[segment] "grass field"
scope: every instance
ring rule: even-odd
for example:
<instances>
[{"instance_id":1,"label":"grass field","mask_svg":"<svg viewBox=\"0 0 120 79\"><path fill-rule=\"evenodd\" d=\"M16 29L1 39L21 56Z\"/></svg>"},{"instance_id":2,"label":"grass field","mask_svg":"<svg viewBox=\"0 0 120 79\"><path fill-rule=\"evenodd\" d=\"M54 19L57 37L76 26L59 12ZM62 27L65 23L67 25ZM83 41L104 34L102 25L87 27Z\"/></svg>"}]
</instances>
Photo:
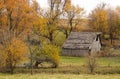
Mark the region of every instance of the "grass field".
<instances>
[{"instance_id":1,"label":"grass field","mask_svg":"<svg viewBox=\"0 0 120 79\"><path fill-rule=\"evenodd\" d=\"M41 68L41 67L38 69L34 69L34 72L37 73L45 73L50 74L48 73L53 74L89 74L90 72L87 66L87 58L83 57L73 57L65 56L61 56L61 58L60 63L58 68L46 68L48 67ZM97 66L95 70L95 73L98 74L120 74L120 57L99 57L101 58L97 58ZM21 68L17 68L16 70L15 68L15 73L29 73L30 69Z\"/></svg>"},{"instance_id":2,"label":"grass field","mask_svg":"<svg viewBox=\"0 0 120 79\"><path fill-rule=\"evenodd\" d=\"M61 56L60 64L58 68L44 68L34 69L34 75L32 76L28 73L30 73L30 69L20 68L15 69L15 71L13 75L7 74L0 74L0 79L17 79L15 78L20 79L120 79L120 57L103 57L97 58L98 67L97 67L95 71L95 75L93 75L89 74L89 71L86 66L87 58L81 57L73 57L65 56Z\"/></svg>"},{"instance_id":3,"label":"grass field","mask_svg":"<svg viewBox=\"0 0 120 79\"><path fill-rule=\"evenodd\" d=\"M61 58L61 62L64 66L66 62L66 65L79 65L77 66L85 65L87 61L87 58L83 57L72 57L66 56L62 56ZM103 66L120 66L120 57L98 57L96 61L97 61L98 65Z\"/></svg>"},{"instance_id":4,"label":"grass field","mask_svg":"<svg viewBox=\"0 0 120 79\"><path fill-rule=\"evenodd\" d=\"M120 78L119 74L111 75L95 75L81 74L77 75L73 74L35 74L31 76L30 74L16 74L12 75L4 74L0 74L0 79L120 79Z\"/></svg>"}]
</instances>

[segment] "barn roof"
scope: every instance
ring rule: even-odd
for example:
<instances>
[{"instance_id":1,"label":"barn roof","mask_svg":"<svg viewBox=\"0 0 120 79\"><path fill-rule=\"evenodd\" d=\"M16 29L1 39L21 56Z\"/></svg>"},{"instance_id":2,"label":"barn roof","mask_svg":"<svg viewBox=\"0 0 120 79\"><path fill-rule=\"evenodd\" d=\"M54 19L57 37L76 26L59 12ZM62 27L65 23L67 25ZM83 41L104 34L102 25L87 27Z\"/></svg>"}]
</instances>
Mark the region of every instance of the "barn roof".
<instances>
[{"instance_id":1,"label":"barn roof","mask_svg":"<svg viewBox=\"0 0 120 79\"><path fill-rule=\"evenodd\" d=\"M71 49L89 49L89 47L95 39L97 35L100 35L102 33L98 32L72 32L66 41L63 45L62 48Z\"/></svg>"}]
</instances>

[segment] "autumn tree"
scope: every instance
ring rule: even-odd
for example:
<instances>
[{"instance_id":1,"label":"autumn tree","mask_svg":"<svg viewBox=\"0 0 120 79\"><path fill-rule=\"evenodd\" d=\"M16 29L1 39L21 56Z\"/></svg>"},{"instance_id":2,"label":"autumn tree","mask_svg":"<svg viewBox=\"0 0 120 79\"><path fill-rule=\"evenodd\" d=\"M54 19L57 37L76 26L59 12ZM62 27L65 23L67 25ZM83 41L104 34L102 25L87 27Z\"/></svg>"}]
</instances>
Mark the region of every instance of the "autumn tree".
<instances>
[{"instance_id":1,"label":"autumn tree","mask_svg":"<svg viewBox=\"0 0 120 79\"><path fill-rule=\"evenodd\" d=\"M40 36L38 35L33 32L29 35L28 36L28 41L27 39L28 44L27 42L30 52L30 57L29 55L31 67L32 68L31 71L33 74L33 67L38 68L38 65L43 63L44 62L48 62L54 65L51 66L54 68L58 67L59 59L59 51L58 47L53 44L48 42L46 38L42 37L38 37Z\"/></svg>"},{"instance_id":2,"label":"autumn tree","mask_svg":"<svg viewBox=\"0 0 120 79\"><path fill-rule=\"evenodd\" d=\"M58 51L57 46L55 46L54 42L53 42L55 38L57 35L58 25L60 17L61 16L63 7L65 6L66 0L48 0L49 7L47 11L46 9L46 11L42 9L38 6L33 6L37 8L35 10L37 13L38 17L34 22L33 29L33 33L39 36L40 39L39 39L41 42L41 44L37 46L36 51L38 51L34 53L36 53L35 67L39 67L37 66L42 62L40 61L44 62L48 61L52 63L54 65L51 67L56 67L58 66L59 54L58 55L59 49ZM38 55L39 52L39 57ZM48 48L48 52L47 50ZM41 57L42 55L42 59Z\"/></svg>"},{"instance_id":3,"label":"autumn tree","mask_svg":"<svg viewBox=\"0 0 120 79\"><path fill-rule=\"evenodd\" d=\"M11 43L8 47L8 49L7 47L4 53L6 53L6 57L5 55L6 59L6 65L8 69L10 69L11 74L13 74L14 69L16 66L16 65L20 63L20 62L26 60L24 59L28 57L26 56L28 51L27 52L27 47L25 43L22 41L18 39L12 39Z\"/></svg>"},{"instance_id":4,"label":"autumn tree","mask_svg":"<svg viewBox=\"0 0 120 79\"><path fill-rule=\"evenodd\" d=\"M14 69L13 69L15 65L13 61L15 61L17 63L20 61L17 61L22 59L21 56L23 55L24 58L23 52L24 53L26 52L23 50L25 46L23 45L26 45L22 43L25 43L23 38L25 37L31 28L32 20L34 19L30 19L33 17L33 13L31 8L29 4L28 3L29 0L6 0L8 1L4 0L0 0L0 46L2 51L6 51L4 52L0 52L1 53L2 53L6 54L7 58L5 64L6 62L6 64L10 69L10 71L12 74ZM15 44L14 46L14 41L12 40L15 40ZM21 48L18 47L21 46ZM6 58L5 56L4 58Z\"/></svg>"},{"instance_id":5,"label":"autumn tree","mask_svg":"<svg viewBox=\"0 0 120 79\"><path fill-rule=\"evenodd\" d=\"M113 38L117 38L115 37L118 36L119 32L119 22L120 24L119 20L120 16L119 15L119 7L116 9L118 10L116 10L111 7L106 7L106 6L103 2L102 4L98 4L100 5L96 7L89 16L90 20L89 19L89 24L93 29L93 31L99 31L103 32L103 34L105 37L105 39L107 34L107 38L111 40L110 42L112 46L113 43Z\"/></svg>"},{"instance_id":6,"label":"autumn tree","mask_svg":"<svg viewBox=\"0 0 120 79\"><path fill-rule=\"evenodd\" d=\"M119 16L116 11L111 8L108 8L107 12L108 16L108 26L110 27L108 27L110 39L111 39L111 44L113 44L113 37L114 39L116 35L117 36L119 32L118 29L119 29L118 26L117 22L119 21Z\"/></svg>"},{"instance_id":7,"label":"autumn tree","mask_svg":"<svg viewBox=\"0 0 120 79\"><path fill-rule=\"evenodd\" d=\"M60 27L61 28L63 28L63 31L66 36L66 39L72 31L76 31L79 30L80 22L82 25L82 18L84 14L84 9L79 7L80 6L75 6L71 4L71 0L66 0L66 2L65 6L63 10L63 14L62 17L64 18L61 18Z\"/></svg>"},{"instance_id":8,"label":"autumn tree","mask_svg":"<svg viewBox=\"0 0 120 79\"><path fill-rule=\"evenodd\" d=\"M118 6L117 8L116 6L116 11L118 16L117 25L117 33L120 34L120 6Z\"/></svg>"},{"instance_id":9,"label":"autumn tree","mask_svg":"<svg viewBox=\"0 0 120 79\"><path fill-rule=\"evenodd\" d=\"M40 15L40 17L37 23L37 26L35 23L34 27L37 28L35 32L37 34L40 36L47 38L50 42L54 42L53 41L56 35L56 30L58 30L58 25L60 16L63 12L62 11L65 5L66 1L67 0L48 0L49 7L48 10L44 11L45 10L41 10L44 12L39 13ZM39 30L44 30L40 32ZM41 24L42 22L43 20L43 24Z\"/></svg>"},{"instance_id":10,"label":"autumn tree","mask_svg":"<svg viewBox=\"0 0 120 79\"><path fill-rule=\"evenodd\" d=\"M100 4L90 13L89 18L90 18L89 22L89 26L94 29L92 30L95 31L99 31L103 33L104 34L108 32L107 28L108 30L108 26L107 13L105 8L106 6L107 5L103 3L101 4Z\"/></svg>"},{"instance_id":11,"label":"autumn tree","mask_svg":"<svg viewBox=\"0 0 120 79\"><path fill-rule=\"evenodd\" d=\"M41 45L39 37L34 34L32 30L27 36L27 41L26 39L27 46L29 50L29 52L28 57L30 61L29 65L30 63L29 67L30 65L30 72L32 76L33 74L34 63L38 60L35 60L35 59L37 55L35 54L37 54L36 49L37 47L41 46ZM36 38L37 38L37 39L36 40Z\"/></svg>"}]
</instances>

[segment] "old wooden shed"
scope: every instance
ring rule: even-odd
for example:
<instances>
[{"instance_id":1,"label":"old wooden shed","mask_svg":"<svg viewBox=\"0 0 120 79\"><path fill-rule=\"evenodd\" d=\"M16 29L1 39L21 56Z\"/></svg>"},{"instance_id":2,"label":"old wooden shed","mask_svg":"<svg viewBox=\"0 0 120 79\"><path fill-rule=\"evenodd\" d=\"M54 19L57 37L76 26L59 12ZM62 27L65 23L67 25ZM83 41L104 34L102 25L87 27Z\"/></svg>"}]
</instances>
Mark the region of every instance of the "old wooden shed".
<instances>
[{"instance_id":1,"label":"old wooden shed","mask_svg":"<svg viewBox=\"0 0 120 79\"><path fill-rule=\"evenodd\" d=\"M93 52L97 52L100 51L101 47L100 36L101 32L72 32L68 38L67 39L65 43L63 44L62 49L62 55L73 56L84 56Z\"/></svg>"}]
</instances>

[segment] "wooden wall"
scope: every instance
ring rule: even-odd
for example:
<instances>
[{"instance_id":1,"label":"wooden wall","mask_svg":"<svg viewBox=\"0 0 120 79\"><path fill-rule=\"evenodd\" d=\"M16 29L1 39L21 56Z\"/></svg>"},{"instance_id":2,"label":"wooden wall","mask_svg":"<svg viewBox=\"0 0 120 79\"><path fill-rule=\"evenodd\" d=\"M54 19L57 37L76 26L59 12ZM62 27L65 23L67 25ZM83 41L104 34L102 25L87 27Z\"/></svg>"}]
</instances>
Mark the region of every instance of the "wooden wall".
<instances>
[{"instance_id":1,"label":"wooden wall","mask_svg":"<svg viewBox=\"0 0 120 79\"><path fill-rule=\"evenodd\" d=\"M89 50L85 50L75 49L67 49L63 48L62 51L62 55L67 56L84 56L88 54Z\"/></svg>"}]
</instances>

